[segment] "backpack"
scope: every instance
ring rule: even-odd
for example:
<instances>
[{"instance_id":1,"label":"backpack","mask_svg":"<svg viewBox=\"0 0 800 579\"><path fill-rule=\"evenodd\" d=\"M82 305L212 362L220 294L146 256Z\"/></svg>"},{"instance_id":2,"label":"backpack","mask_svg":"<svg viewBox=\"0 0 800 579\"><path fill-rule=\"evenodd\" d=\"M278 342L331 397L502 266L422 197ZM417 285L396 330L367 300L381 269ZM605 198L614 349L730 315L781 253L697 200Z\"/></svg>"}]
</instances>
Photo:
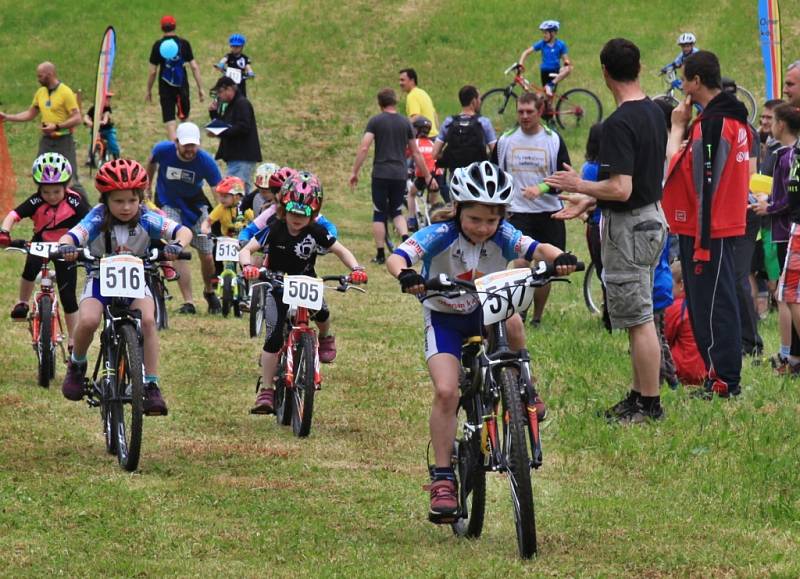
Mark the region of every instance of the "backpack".
<instances>
[{"instance_id":1,"label":"backpack","mask_svg":"<svg viewBox=\"0 0 800 579\"><path fill-rule=\"evenodd\" d=\"M461 114L453 117L444 140L445 144L439 166L449 168L451 171L460 167L465 167L474 162L488 160L484 132L478 115L467 115Z\"/></svg>"},{"instance_id":2,"label":"backpack","mask_svg":"<svg viewBox=\"0 0 800 579\"><path fill-rule=\"evenodd\" d=\"M169 85L176 87L182 87L186 81L186 74L184 66L184 60L181 51L181 42L177 39L175 39L179 47L178 54L173 58L168 60L162 58L161 75L161 79Z\"/></svg>"}]
</instances>

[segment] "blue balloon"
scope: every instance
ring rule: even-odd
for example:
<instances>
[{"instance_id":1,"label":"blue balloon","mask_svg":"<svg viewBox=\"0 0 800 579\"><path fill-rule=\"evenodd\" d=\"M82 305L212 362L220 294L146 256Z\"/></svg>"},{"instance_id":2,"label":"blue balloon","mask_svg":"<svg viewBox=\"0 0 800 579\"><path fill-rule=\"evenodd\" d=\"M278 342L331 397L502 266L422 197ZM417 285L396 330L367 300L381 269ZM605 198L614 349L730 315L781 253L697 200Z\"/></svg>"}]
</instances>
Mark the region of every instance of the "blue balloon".
<instances>
[{"instance_id":1,"label":"blue balloon","mask_svg":"<svg viewBox=\"0 0 800 579\"><path fill-rule=\"evenodd\" d=\"M178 55L179 49L178 45L176 41L172 39L168 39L163 41L160 45L159 51L161 56L166 60L172 60Z\"/></svg>"}]
</instances>

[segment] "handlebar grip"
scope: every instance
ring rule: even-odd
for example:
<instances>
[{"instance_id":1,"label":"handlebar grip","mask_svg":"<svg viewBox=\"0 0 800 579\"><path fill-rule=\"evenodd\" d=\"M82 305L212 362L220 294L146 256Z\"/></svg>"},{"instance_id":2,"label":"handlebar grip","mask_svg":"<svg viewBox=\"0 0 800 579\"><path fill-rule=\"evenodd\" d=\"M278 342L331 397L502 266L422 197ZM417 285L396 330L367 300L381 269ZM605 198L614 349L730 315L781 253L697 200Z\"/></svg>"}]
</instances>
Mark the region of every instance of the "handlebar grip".
<instances>
[{"instance_id":1,"label":"handlebar grip","mask_svg":"<svg viewBox=\"0 0 800 579\"><path fill-rule=\"evenodd\" d=\"M29 242L23 239L12 239L8 247L22 249L26 249Z\"/></svg>"},{"instance_id":2,"label":"handlebar grip","mask_svg":"<svg viewBox=\"0 0 800 579\"><path fill-rule=\"evenodd\" d=\"M189 252L181 252L178 257L177 259L180 260L191 260L192 254Z\"/></svg>"},{"instance_id":3,"label":"handlebar grip","mask_svg":"<svg viewBox=\"0 0 800 579\"><path fill-rule=\"evenodd\" d=\"M581 271L585 271L586 267L585 263L581 261L578 261L576 265L576 272Z\"/></svg>"}]
</instances>

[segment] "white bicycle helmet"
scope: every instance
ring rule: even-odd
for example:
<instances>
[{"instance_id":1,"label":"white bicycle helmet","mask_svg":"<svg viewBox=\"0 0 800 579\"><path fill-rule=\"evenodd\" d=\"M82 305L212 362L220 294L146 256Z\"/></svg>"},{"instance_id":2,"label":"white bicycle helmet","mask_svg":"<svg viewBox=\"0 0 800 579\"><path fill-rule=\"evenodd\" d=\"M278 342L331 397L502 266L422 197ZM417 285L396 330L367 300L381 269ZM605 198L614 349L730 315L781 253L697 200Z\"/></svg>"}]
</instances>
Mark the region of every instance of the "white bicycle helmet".
<instances>
[{"instance_id":1,"label":"white bicycle helmet","mask_svg":"<svg viewBox=\"0 0 800 579\"><path fill-rule=\"evenodd\" d=\"M560 23L555 20L544 20L539 26L540 31L558 31L560 27Z\"/></svg>"},{"instance_id":2,"label":"white bicycle helmet","mask_svg":"<svg viewBox=\"0 0 800 579\"><path fill-rule=\"evenodd\" d=\"M260 188L268 189L269 178L281 168L276 164L267 162L261 164L256 168L255 175L255 185Z\"/></svg>"},{"instance_id":3,"label":"white bicycle helmet","mask_svg":"<svg viewBox=\"0 0 800 579\"><path fill-rule=\"evenodd\" d=\"M474 202L492 205L509 205L512 197L512 183L513 179L511 175L488 161L471 163L468 167L457 168L454 172L450 185L451 194L454 200L460 202Z\"/></svg>"},{"instance_id":4,"label":"white bicycle helmet","mask_svg":"<svg viewBox=\"0 0 800 579\"><path fill-rule=\"evenodd\" d=\"M689 44L696 44L696 38L694 34L689 32L681 34L678 38L677 43L678 45Z\"/></svg>"}]
</instances>

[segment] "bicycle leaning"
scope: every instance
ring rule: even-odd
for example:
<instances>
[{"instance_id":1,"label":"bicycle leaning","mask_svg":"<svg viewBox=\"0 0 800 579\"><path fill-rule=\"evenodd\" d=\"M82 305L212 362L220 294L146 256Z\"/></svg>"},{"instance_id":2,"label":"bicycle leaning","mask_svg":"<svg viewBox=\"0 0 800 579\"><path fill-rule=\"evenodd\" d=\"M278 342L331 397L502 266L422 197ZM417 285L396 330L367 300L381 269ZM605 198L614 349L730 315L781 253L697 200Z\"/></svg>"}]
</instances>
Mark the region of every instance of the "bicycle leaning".
<instances>
[{"instance_id":1,"label":"bicycle leaning","mask_svg":"<svg viewBox=\"0 0 800 579\"><path fill-rule=\"evenodd\" d=\"M515 523L518 551L521 557L530 558L537 553L536 523L530 470L540 468L543 463L542 447L539 429L539 419L535 405L535 389L528 350L510 351L505 321L516 313L527 309L533 301L534 289L554 281L569 281L564 278L555 278L553 265L541 261L535 269L523 268L503 271L488 275L471 282L449 279L444 276L427 280L426 289L442 292L451 297L471 293L481 298L485 335L468 338L465 342L461 359L462 373L458 414L459 426L452 458L458 492L458 511L448 520L437 517L437 523L450 523L455 534L462 537L477 538L482 534L486 502L486 472L504 472L509 480ZM584 264L578 263L576 271L584 270Z\"/></svg>"}]
</instances>

